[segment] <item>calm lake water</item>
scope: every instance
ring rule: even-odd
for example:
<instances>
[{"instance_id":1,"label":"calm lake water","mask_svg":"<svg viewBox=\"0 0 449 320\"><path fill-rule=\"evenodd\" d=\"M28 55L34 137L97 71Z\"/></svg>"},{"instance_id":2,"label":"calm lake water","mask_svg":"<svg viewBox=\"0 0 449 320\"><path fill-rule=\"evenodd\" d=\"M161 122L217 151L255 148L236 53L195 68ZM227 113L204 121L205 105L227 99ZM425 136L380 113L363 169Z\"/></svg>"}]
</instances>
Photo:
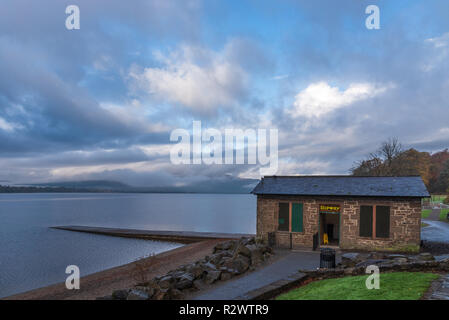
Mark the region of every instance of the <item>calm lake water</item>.
<instances>
[{"instance_id":1,"label":"calm lake water","mask_svg":"<svg viewBox=\"0 0 449 320\"><path fill-rule=\"evenodd\" d=\"M124 264L149 254L163 252L180 246L180 244L144 240L120 238L50 229L51 226L66 225L79 225L159 230L201 231L243 233L256 233L256 198L252 195L192 194L81 194L0 194L0 297L6 296L59 282L64 282L67 276L64 271L68 265L76 265L80 268L81 276Z\"/></svg>"}]
</instances>

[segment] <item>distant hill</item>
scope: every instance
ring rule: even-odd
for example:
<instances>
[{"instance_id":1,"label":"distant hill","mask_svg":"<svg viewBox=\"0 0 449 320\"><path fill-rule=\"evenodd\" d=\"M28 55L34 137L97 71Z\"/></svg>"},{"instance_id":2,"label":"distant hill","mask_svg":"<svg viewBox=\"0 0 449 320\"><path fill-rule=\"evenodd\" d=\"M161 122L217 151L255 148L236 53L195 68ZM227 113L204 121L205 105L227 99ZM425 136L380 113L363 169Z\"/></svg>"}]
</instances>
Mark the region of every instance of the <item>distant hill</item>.
<instances>
[{"instance_id":1,"label":"distant hill","mask_svg":"<svg viewBox=\"0 0 449 320\"><path fill-rule=\"evenodd\" d=\"M257 179L243 179L228 177L200 182L183 186L141 187L130 186L121 182L104 180L69 181L35 184L31 184L24 186L0 186L0 193L25 193L48 192L112 192L135 193L214 193L237 194L248 194L254 187L258 181Z\"/></svg>"},{"instance_id":2,"label":"distant hill","mask_svg":"<svg viewBox=\"0 0 449 320\"><path fill-rule=\"evenodd\" d=\"M119 182L115 181L101 180L89 180L85 181L78 181L56 182L50 183L32 184L29 186L40 187L63 188L77 189L104 190L124 190L131 187L129 185Z\"/></svg>"}]
</instances>

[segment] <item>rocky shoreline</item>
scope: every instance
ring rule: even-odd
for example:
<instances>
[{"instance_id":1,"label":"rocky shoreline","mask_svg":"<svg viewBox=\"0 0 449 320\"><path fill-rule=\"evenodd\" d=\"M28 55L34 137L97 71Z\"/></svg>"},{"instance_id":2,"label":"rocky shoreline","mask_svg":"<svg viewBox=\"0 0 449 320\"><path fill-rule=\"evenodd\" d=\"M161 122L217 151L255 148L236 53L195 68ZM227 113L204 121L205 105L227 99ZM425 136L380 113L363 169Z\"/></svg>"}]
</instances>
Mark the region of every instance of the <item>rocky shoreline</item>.
<instances>
[{"instance_id":1,"label":"rocky shoreline","mask_svg":"<svg viewBox=\"0 0 449 320\"><path fill-rule=\"evenodd\" d=\"M226 281L236 276L241 275L254 269L263 262L267 260L273 253L272 249L268 246L258 241L254 238L242 238L238 240L230 240L219 243L214 247L212 255L203 258L187 265L183 265L173 270L162 276L156 277L148 281L139 284L131 288L117 290L113 291L111 295L96 298L100 300L152 300L183 299L187 294L204 289L206 286L219 281Z\"/></svg>"},{"instance_id":2,"label":"rocky shoreline","mask_svg":"<svg viewBox=\"0 0 449 320\"><path fill-rule=\"evenodd\" d=\"M94 300L98 297L107 295L116 290L124 288L130 288L143 281L136 279L142 277L136 277L136 271L141 270L140 265L151 265L151 268L146 270L144 277L149 279L164 275L171 270L177 269L180 265L187 265L211 254L216 244L222 242L223 238L222 239L207 240L186 245L172 250L166 251L150 257L142 259L123 265L81 277L79 290L68 290L63 282L2 298L2 300Z\"/></svg>"}]
</instances>

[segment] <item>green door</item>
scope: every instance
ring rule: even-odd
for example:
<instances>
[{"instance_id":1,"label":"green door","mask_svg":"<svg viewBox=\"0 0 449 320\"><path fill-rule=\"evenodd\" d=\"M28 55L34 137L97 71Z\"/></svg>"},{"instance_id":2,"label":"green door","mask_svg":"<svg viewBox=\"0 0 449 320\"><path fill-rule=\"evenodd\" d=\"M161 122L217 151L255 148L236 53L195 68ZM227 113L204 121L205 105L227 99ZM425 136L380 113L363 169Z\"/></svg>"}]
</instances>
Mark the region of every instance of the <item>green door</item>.
<instances>
[{"instance_id":1,"label":"green door","mask_svg":"<svg viewBox=\"0 0 449 320\"><path fill-rule=\"evenodd\" d=\"M303 204L301 203L293 203L292 206L292 232L303 232Z\"/></svg>"}]
</instances>

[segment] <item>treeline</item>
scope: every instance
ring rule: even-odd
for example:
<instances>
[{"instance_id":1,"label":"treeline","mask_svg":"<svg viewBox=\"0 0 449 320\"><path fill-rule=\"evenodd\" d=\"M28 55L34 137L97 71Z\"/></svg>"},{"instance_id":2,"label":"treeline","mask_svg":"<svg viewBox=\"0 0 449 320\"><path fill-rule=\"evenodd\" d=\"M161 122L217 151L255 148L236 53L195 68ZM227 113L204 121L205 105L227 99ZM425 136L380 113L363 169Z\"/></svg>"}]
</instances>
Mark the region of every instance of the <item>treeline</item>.
<instances>
[{"instance_id":1,"label":"treeline","mask_svg":"<svg viewBox=\"0 0 449 320\"><path fill-rule=\"evenodd\" d=\"M358 176L399 176L420 175L427 187L430 193L437 194L449 194L449 151L447 149L431 154L427 152L421 152L413 148L404 150L397 138L392 138L382 144L378 150L370 154L367 159L363 160L357 161L351 170L352 174Z\"/></svg>"}]
</instances>

